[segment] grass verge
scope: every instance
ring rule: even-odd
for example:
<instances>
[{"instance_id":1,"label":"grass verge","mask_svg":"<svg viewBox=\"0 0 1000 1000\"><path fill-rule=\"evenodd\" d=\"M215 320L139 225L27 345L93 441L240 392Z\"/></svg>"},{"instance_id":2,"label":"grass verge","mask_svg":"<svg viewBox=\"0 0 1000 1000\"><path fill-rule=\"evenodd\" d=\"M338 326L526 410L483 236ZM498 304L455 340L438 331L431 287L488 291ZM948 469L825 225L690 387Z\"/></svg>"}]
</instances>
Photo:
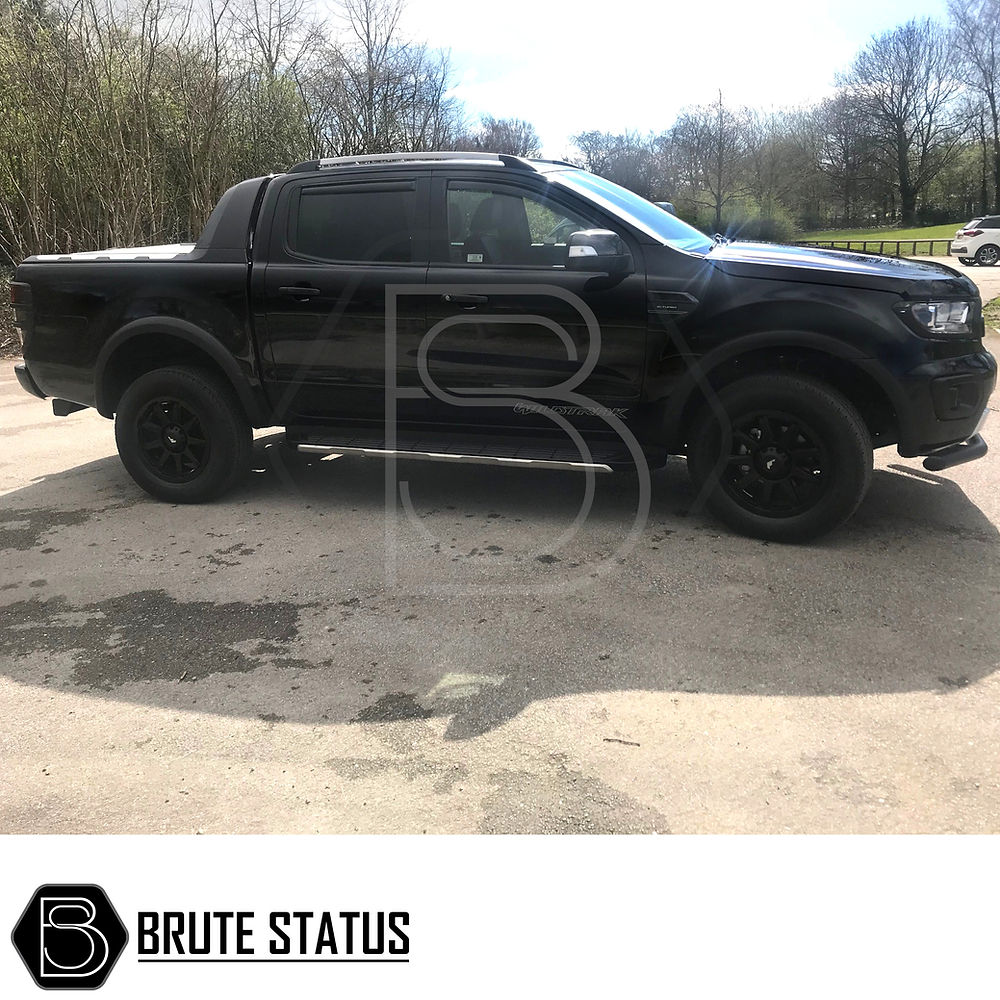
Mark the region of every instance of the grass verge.
<instances>
[{"instance_id":1,"label":"grass verge","mask_svg":"<svg viewBox=\"0 0 1000 1000\"><path fill-rule=\"evenodd\" d=\"M983 313L987 335L1000 336L1000 295L985 303L983 307Z\"/></svg>"},{"instance_id":2,"label":"grass verge","mask_svg":"<svg viewBox=\"0 0 1000 1000\"><path fill-rule=\"evenodd\" d=\"M801 234L800 238L804 240L838 241L857 240L879 241L948 239L953 238L956 231L968 220L963 220L958 222L939 226L889 230L881 229L865 229L822 231Z\"/></svg>"}]
</instances>

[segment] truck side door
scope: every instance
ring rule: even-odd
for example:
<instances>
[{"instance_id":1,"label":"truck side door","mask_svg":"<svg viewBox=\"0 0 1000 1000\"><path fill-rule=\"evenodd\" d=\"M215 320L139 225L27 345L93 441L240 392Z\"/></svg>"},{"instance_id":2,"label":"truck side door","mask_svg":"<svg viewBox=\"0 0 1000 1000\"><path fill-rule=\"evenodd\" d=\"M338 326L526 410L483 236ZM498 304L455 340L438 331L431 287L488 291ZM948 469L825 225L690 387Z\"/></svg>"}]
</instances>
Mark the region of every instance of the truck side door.
<instances>
[{"instance_id":1,"label":"truck side door","mask_svg":"<svg viewBox=\"0 0 1000 1000\"><path fill-rule=\"evenodd\" d=\"M377 422L384 419L386 285L424 285L426 278L427 177L403 172L350 174L335 169L312 175L289 175L276 197L263 277L254 273L258 321L263 323L264 356L269 360L266 388L281 422ZM397 334L418 339L425 332L426 302L421 293L397 298Z\"/></svg>"},{"instance_id":2,"label":"truck side door","mask_svg":"<svg viewBox=\"0 0 1000 1000\"><path fill-rule=\"evenodd\" d=\"M457 175L438 170L432 197L432 225L436 233L428 279L428 330L435 333L426 353L428 371L438 385L480 396L499 396L497 407L480 404L468 411L470 423L523 430L532 426L553 431L552 421L527 406L502 403L502 397L522 396L557 408L582 429L607 432L607 424L559 398L549 398L545 390L563 383L581 369L593 348L597 363L574 391L624 416L639 402L645 364L647 329L645 278L637 249L635 273L613 282L565 269L569 233L588 228L609 228L609 220L594 208L562 194L538 175ZM455 405L445 417L443 403L430 402L429 406L442 420L462 421Z\"/></svg>"}]
</instances>

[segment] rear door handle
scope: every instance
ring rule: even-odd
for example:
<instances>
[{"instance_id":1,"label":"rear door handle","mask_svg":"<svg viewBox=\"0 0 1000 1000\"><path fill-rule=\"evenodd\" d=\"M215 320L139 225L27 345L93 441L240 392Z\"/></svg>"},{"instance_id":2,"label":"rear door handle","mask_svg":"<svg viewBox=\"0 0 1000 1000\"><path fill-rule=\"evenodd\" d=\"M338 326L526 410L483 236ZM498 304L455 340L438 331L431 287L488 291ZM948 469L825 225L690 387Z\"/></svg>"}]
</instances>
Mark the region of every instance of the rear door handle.
<instances>
[{"instance_id":1,"label":"rear door handle","mask_svg":"<svg viewBox=\"0 0 1000 1000\"><path fill-rule=\"evenodd\" d=\"M459 305L470 308L480 305L484 305L488 303L488 297L484 295L470 294L462 294L446 293L441 296L441 301L445 303Z\"/></svg>"},{"instance_id":2,"label":"rear door handle","mask_svg":"<svg viewBox=\"0 0 1000 1000\"><path fill-rule=\"evenodd\" d=\"M301 301L305 301L321 294L321 290L315 287L303 286L280 286L278 289L279 294L291 297Z\"/></svg>"}]
</instances>

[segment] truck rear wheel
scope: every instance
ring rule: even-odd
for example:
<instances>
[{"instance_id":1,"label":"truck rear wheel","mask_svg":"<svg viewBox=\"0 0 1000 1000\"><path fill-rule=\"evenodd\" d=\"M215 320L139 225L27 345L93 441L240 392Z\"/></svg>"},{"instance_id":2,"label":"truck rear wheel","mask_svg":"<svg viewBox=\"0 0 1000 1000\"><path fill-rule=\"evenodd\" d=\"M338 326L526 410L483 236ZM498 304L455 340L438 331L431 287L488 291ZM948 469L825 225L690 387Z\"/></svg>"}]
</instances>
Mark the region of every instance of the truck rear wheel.
<instances>
[{"instance_id":1,"label":"truck rear wheel","mask_svg":"<svg viewBox=\"0 0 1000 1000\"><path fill-rule=\"evenodd\" d=\"M820 382L789 374L746 377L721 389L717 396L725 415L722 427L714 408L706 405L698 413L688 440L688 465L693 481L712 512L736 531L756 537L783 542L802 542L826 533L847 520L861 503L871 480L873 457L871 438L856 408L839 393Z\"/></svg>"},{"instance_id":2,"label":"truck rear wheel","mask_svg":"<svg viewBox=\"0 0 1000 1000\"><path fill-rule=\"evenodd\" d=\"M137 484L154 497L176 503L199 503L217 498L235 485L249 470L252 445L252 429L232 388L215 374L198 368L178 366L154 370L139 377L124 391L115 418L116 443L124 466Z\"/></svg>"}]
</instances>

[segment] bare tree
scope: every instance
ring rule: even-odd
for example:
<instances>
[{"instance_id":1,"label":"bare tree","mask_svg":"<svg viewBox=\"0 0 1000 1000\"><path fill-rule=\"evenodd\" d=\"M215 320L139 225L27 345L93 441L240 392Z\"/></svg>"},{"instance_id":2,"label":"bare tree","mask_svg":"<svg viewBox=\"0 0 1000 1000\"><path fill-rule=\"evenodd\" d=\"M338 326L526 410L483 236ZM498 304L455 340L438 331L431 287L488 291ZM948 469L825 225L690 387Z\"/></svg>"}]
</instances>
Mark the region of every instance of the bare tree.
<instances>
[{"instance_id":1,"label":"bare tree","mask_svg":"<svg viewBox=\"0 0 1000 1000\"><path fill-rule=\"evenodd\" d=\"M322 27L311 17L309 0L236 0L233 12L234 19L242 30L245 40L259 55L263 72L273 78L281 72L291 74L310 53L322 36Z\"/></svg>"},{"instance_id":2,"label":"bare tree","mask_svg":"<svg viewBox=\"0 0 1000 1000\"><path fill-rule=\"evenodd\" d=\"M668 134L668 141L675 149L685 179L691 190L694 202L710 209L713 213L715 229L721 230L724 209L749 191L746 179L751 132L751 116L745 109L735 110L726 107L721 92L714 103L684 110Z\"/></svg>"},{"instance_id":3,"label":"bare tree","mask_svg":"<svg viewBox=\"0 0 1000 1000\"><path fill-rule=\"evenodd\" d=\"M873 39L859 55L842 81L859 114L867 117L876 129L895 172L903 225L915 224L918 198L958 144L967 127L957 100L961 83L951 74L950 59L952 50L948 33L934 21L928 19L910 21Z\"/></svg>"},{"instance_id":4,"label":"bare tree","mask_svg":"<svg viewBox=\"0 0 1000 1000\"><path fill-rule=\"evenodd\" d=\"M470 127L462 104L452 96L448 54L407 37L401 32L401 0L337 0L332 19L310 0L0 0L0 261L39 251L190 239L196 236L224 188L244 177L268 173L311 156L476 147L527 156L538 155L542 143L529 120L485 116ZM580 132L568 157L650 199L666 199L717 228L750 212L790 228L792 216L816 224L894 216L899 205L910 222L918 204L939 214L985 206L1000 181L996 61L1000 0L953 0L952 13L961 42L949 49L947 35L931 22L914 21L876 39L856 58L839 96L810 112L762 114L728 107L722 99L684 111L671 127L645 133ZM948 56L957 48L968 74L966 94L948 72Z\"/></svg>"},{"instance_id":5,"label":"bare tree","mask_svg":"<svg viewBox=\"0 0 1000 1000\"><path fill-rule=\"evenodd\" d=\"M644 135L636 132L615 134L597 131L590 131L574 135L571 140L576 150L569 155L588 169L648 198L665 196L661 158L659 154L659 140L651 134Z\"/></svg>"},{"instance_id":6,"label":"bare tree","mask_svg":"<svg viewBox=\"0 0 1000 1000\"><path fill-rule=\"evenodd\" d=\"M873 205L879 200L886 177L881 163L883 144L869 117L850 95L840 93L822 102L810 115L804 135L809 146L812 167L828 182L830 198L840 207L835 218L845 225L867 221Z\"/></svg>"},{"instance_id":7,"label":"bare tree","mask_svg":"<svg viewBox=\"0 0 1000 1000\"><path fill-rule=\"evenodd\" d=\"M460 107L447 96L451 72L446 55L401 37L399 28L400 0L344 0L342 14L343 29L339 37L325 39L293 72L306 107L315 155L332 155L420 150L448 144L464 125Z\"/></svg>"},{"instance_id":8,"label":"bare tree","mask_svg":"<svg viewBox=\"0 0 1000 1000\"><path fill-rule=\"evenodd\" d=\"M988 113L988 137L992 150L992 179L994 195L1000 198L1000 0L950 0L949 7L956 39L956 48L961 54L955 65L961 70L964 82L982 97ZM980 115L976 113L974 117L975 126L980 135L985 135L987 114ZM982 210L989 211L990 206L984 191Z\"/></svg>"},{"instance_id":9,"label":"bare tree","mask_svg":"<svg viewBox=\"0 0 1000 1000\"><path fill-rule=\"evenodd\" d=\"M530 122L515 118L501 118L485 115L481 117L479 129L470 137L471 148L475 149L526 157L541 157L541 143L535 128Z\"/></svg>"}]
</instances>

